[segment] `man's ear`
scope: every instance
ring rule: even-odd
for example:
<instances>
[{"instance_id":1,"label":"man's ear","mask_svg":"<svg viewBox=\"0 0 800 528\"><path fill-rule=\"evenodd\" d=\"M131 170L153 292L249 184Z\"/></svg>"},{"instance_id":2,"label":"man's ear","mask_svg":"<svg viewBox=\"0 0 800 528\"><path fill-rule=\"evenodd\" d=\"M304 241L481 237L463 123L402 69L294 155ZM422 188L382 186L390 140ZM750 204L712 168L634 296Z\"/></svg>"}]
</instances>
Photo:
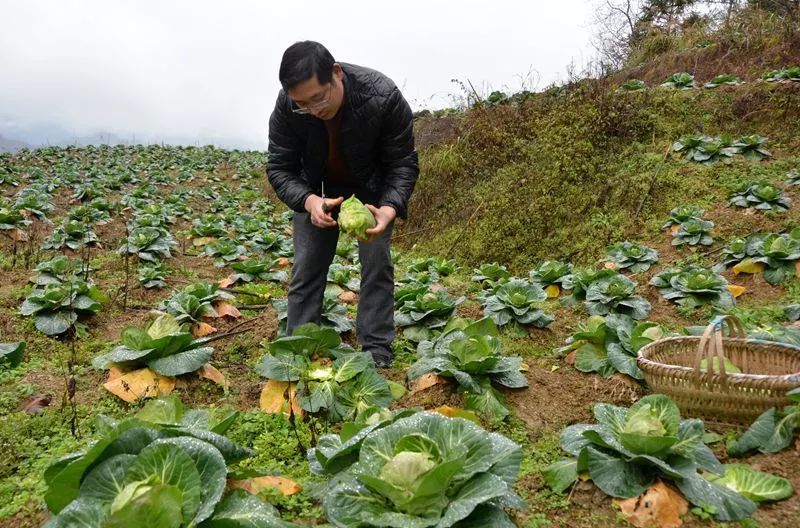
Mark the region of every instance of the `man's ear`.
<instances>
[{"instance_id":1,"label":"man's ear","mask_svg":"<svg viewBox=\"0 0 800 528\"><path fill-rule=\"evenodd\" d=\"M333 66L333 74L337 79L342 80L344 76L344 73L339 63L334 63Z\"/></svg>"}]
</instances>

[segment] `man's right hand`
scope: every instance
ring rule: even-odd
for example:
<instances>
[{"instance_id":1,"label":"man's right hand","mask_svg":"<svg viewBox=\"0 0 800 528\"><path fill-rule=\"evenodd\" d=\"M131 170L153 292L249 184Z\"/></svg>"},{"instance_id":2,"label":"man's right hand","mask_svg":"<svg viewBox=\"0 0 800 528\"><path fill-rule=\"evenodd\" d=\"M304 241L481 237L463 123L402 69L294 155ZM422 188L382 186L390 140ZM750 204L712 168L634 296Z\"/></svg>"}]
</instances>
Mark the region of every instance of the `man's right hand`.
<instances>
[{"instance_id":1,"label":"man's right hand","mask_svg":"<svg viewBox=\"0 0 800 528\"><path fill-rule=\"evenodd\" d=\"M344 197L339 197L331 199L323 199L322 197L311 194L306 200L304 206L306 210L310 215L312 225L322 228L329 228L334 227L338 224L329 213L343 202ZM327 205L323 211L323 204Z\"/></svg>"}]
</instances>

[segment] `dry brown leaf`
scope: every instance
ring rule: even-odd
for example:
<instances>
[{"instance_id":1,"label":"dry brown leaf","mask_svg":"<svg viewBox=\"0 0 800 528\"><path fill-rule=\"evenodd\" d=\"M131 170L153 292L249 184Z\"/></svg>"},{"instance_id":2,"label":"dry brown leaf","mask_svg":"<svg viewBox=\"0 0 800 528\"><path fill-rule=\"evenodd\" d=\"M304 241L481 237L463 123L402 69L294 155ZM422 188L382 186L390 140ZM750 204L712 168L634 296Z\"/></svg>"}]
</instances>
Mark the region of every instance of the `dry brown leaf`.
<instances>
[{"instance_id":1,"label":"dry brown leaf","mask_svg":"<svg viewBox=\"0 0 800 528\"><path fill-rule=\"evenodd\" d=\"M676 233L680 228L680 226L679 224L675 224L670 227L670 230L672 234Z\"/></svg>"},{"instance_id":2,"label":"dry brown leaf","mask_svg":"<svg viewBox=\"0 0 800 528\"><path fill-rule=\"evenodd\" d=\"M241 317L240 311L232 304L228 302L224 301L219 301L214 304L214 307L219 317L226 317L237 318Z\"/></svg>"},{"instance_id":3,"label":"dry brown leaf","mask_svg":"<svg viewBox=\"0 0 800 528\"><path fill-rule=\"evenodd\" d=\"M232 277L228 277L219 281L219 286L223 288L228 288L235 284L236 281L231 278Z\"/></svg>"},{"instance_id":4,"label":"dry brown leaf","mask_svg":"<svg viewBox=\"0 0 800 528\"><path fill-rule=\"evenodd\" d=\"M287 268L291 266L291 262L289 258L287 257L279 257L277 261L277 267L282 269Z\"/></svg>"},{"instance_id":5,"label":"dry brown leaf","mask_svg":"<svg viewBox=\"0 0 800 528\"><path fill-rule=\"evenodd\" d=\"M431 372L424 375L417 379L412 387L411 386L410 392L413 393L419 392L425 390L438 384L443 384L448 383L448 380Z\"/></svg>"},{"instance_id":6,"label":"dry brown leaf","mask_svg":"<svg viewBox=\"0 0 800 528\"><path fill-rule=\"evenodd\" d=\"M357 294L353 292L349 291L343 291L338 297L341 302L347 304L352 304L356 302L358 298Z\"/></svg>"},{"instance_id":7,"label":"dry brown leaf","mask_svg":"<svg viewBox=\"0 0 800 528\"><path fill-rule=\"evenodd\" d=\"M616 262L610 261L604 261L602 266L606 269L609 269L614 270L618 268L618 264Z\"/></svg>"},{"instance_id":8,"label":"dry brown leaf","mask_svg":"<svg viewBox=\"0 0 800 528\"><path fill-rule=\"evenodd\" d=\"M204 366L196 371L198 375L201 379L208 379L223 387L226 391L229 387L229 383L225 376L217 369L212 365L210 363L206 363Z\"/></svg>"},{"instance_id":9,"label":"dry brown leaf","mask_svg":"<svg viewBox=\"0 0 800 528\"><path fill-rule=\"evenodd\" d=\"M217 329L209 324L204 322L195 322L191 327L191 332L194 337L201 337L206 336L216 331Z\"/></svg>"},{"instance_id":10,"label":"dry brown leaf","mask_svg":"<svg viewBox=\"0 0 800 528\"><path fill-rule=\"evenodd\" d=\"M19 242L25 242L29 240L27 233L19 229L14 229L12 232L11 236L12 240Z\"/></svg>"},{"instance_id":11,"label":"dry brown leaf","mask_svg":"<svg viewBox=\"0 0 800 528\"><path fill-rule=\"evenodd\" d=\"M293 480L284 477L276 476L264 476L241 480L228 480L228 490L238 489L242 489L251 494L256 495L265 490L271 488L276 489L284 496L292 495L302 490L302 486Z\"/></svg>"},{"instance_id":12,"label":"dry brown leaf","mask_svg":"<svg viewBox=\"0 0 800 528\"><path fill-rule=\"evenodd\" d=\"M111 380L105 383L104 386L108 391L129 403L133 403L139 399L153 397L170 394L175 387L175 378L162 376L147 368L143 368L126 373Z\"/></svg>"},{"instance_id":13,"label":"dry brown leaf","mask_svg":"<svg viewBox=\"0 0 800 528\"><path fill-rule=\"evenodd\" d=\"M577 350L573 350L573 351L566 355L564 359L565 363L569 365L574 365L576 360Z\"/></svg>"},{"instance_id":14,"label":"dry brown leaf","mask_svg":"<svg viewBox=\"0 0 800 528\"><path fill-rule=\"evenodd\" d=\"M51 402L51 395L37 395L26 399L21 408L22 411L31 414L37 414L43 411L45 407L49 406Z\"/></svg>"},{"instance_id":15,"label":"dry brown leaf","mask_svg":"<svg viewBox=\"0 0 800 528\"><path fill-rule=\"evenodd\" d=\"M688 512L688 503L682 495L672 488L659 480L640 496L628 499L614 499L623 514L632 525L638 528L648 528L652 527L663 528L679 528L682 524L681 516Z\"/></svg>"},{"instance_id":16,"label":"dry brown leaf","mask_svg":"<svg viewBox=\"0 0 800 528\"><path fill-rule=\"evenodd\" d=\"M291 407L294 414L301 416L303 415L303 411L297 399L296 394L295 384L288 382L273 380L268 380L262 390L260 397L260 408L267 413L289 413L289 402L287 399L287 391L291 400Z\"/></svg>"}]
</instances>

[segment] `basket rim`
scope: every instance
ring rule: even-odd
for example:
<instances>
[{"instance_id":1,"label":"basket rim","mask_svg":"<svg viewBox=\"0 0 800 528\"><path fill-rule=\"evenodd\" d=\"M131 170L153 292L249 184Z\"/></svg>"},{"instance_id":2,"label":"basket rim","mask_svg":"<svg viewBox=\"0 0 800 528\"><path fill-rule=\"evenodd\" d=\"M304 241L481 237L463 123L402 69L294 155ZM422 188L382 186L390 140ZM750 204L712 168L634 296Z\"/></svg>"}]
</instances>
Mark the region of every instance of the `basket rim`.
<instances>
[{"instance_id":1,"label":"basket rim","mask_svg":"<svg viewBox=\"0 0 800 528\"><path fill-rule=\"evenodd\" d=\"M701 340L702 336L673 336L654 341L641 348L637 353L637 362L644 373L649 368L661 367L682 372L695 372L695 368L691 367L660 362L650 358L646 355L663 343L677 341L693 341L697 342ZM792 373L780 375L741 373L725 373L730 382L744 382L750 380L767 380L784 381L800 385L800 371ZM723 337L723 341L731 341L749 343L787 349L800 355L800 346L768 340L748 338ZM720 372L712 372L714 378L719 376Z\"/></svg>"}]
</instances>

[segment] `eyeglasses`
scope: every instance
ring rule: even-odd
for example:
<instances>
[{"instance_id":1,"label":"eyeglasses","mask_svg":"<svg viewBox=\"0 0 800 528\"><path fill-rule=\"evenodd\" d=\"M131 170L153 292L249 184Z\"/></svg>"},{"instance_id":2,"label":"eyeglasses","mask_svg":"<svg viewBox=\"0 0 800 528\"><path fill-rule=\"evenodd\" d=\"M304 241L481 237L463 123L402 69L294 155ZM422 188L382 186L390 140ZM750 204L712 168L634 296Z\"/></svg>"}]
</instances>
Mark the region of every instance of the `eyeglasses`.
<instances>
[{"instance_id":1,"label":"eyeglasses","mask_svg":"<svg viewBox=\"0 0 800 528\"><path fill-rule=\"evenodd\" d=\"M292 104L297 108L292 108L292 112L298 114L305 115L310 114L314 111L323 108L330 102L332 93L332 89L333 83L329 83L329 87L327 95L324 100L312 103L306 106L303 106L296 102L292 100Z\"/></svg>"}]
</instances>

